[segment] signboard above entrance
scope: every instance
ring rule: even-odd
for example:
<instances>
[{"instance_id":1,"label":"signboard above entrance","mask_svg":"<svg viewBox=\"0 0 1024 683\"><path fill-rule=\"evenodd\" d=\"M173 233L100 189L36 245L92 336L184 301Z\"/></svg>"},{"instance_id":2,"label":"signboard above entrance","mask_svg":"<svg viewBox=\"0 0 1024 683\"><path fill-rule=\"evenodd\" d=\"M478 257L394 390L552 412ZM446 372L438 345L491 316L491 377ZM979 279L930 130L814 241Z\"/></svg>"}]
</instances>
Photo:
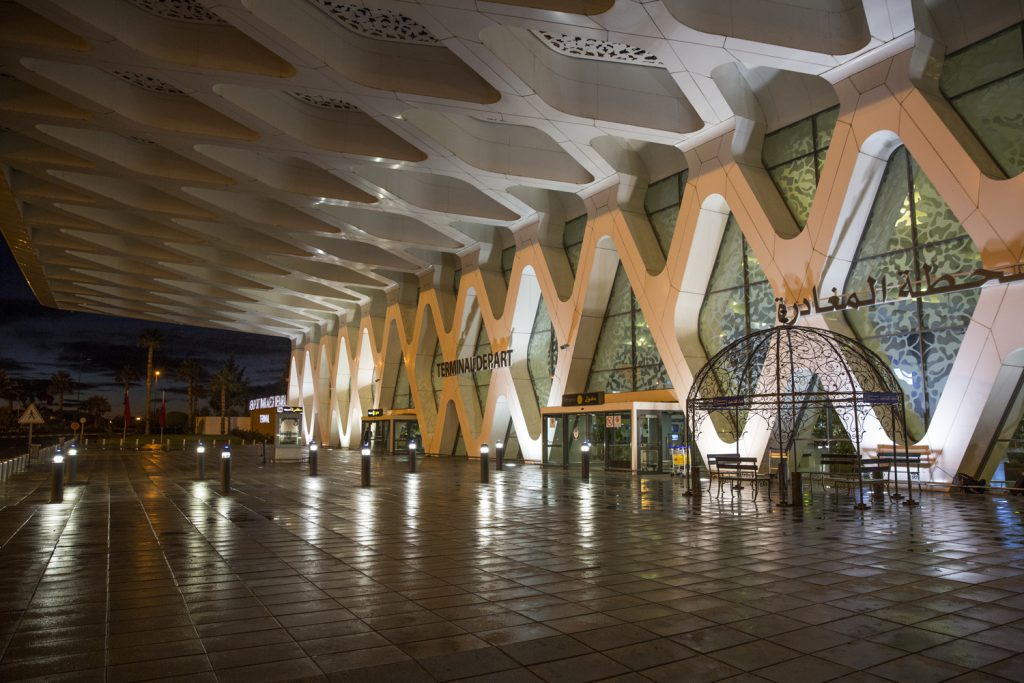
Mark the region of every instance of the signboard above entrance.
<instances>
[{"instance_id":1,"label":"signboard above entrance","mask_svg":"<svg viewBox=\"0 0 1024 683\"><path fill-rule=\"evenodd\" d=\"M587 392L589 393L563 394L561 403L562 407L582 406L600 405L604 403L605 397L605 392Z\"/></svg>"},{"instance_id":2,"label":"signboard above entrance","mask_svg":"<svg viewBox=\"0 0 1024 683\"><path fill-rule=\"evenodd\" d=\"M253 399L249 401L249 408L250 412L264 409L281 407L286 405L287 399L286 395L275 395L277 396L272 396Z\"/></svg>"},{"instance_id":3,"label":"signboard above entrance","mask_svg":"<svg viewBox=\"0 0 1024 683\"><path fill-rule=\"evenodd\" d=\"M373 409L367 409L367 417L376 417L384 415L384 410L379 408Z\"/></svg>"}]
</instances>

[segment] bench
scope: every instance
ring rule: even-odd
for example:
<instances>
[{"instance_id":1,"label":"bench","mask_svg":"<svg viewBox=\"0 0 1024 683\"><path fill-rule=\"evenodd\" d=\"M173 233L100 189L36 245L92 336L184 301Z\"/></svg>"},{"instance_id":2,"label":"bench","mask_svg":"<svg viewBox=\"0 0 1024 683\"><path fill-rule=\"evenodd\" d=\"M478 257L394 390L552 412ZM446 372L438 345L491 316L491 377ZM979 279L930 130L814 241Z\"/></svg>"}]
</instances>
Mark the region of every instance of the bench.
<instances>
[{"instance_id":1,"label":"bench","mask_svg":"<svg viewBox=\"0 0 1024 683\"><path fill-rule=\"evenodd\" d=\"M721 497L725 482L729 481L733 482L732 490L742 490L743 481L753 483L753 492L752 499L756 499L757 495L762 484L768 487L770 492L770 475L759 473L757 458L739 456L735 454L709 454L707 458L710 475L708 491L710 495L712 483L718 478L718 497Z\"/></svg>"},{"instance_id":2,"label":"bench","mask_svg":"<svg viewBox=\"0 0 1024 683\"><path fill-rule=\"evenodd\" d=\"M893 469L891 457L883 456L872 458L862 458L856 454L838 453L825 453L821 454L820 460L821 468L820 476L822 489L829 485L837 489L841 487L847 490L848 494L852 494L854 487L859 487L862 482L872 486L882 482L888 492L888 473Z\"/></svg>"},{"instance_id":3,"label":"bench","mask_svg":"<svg viewBox=\"0 0 1024 683\"><path fill-rule=\"evenodd\" d=\"M930 483L931 479L931 468L936 464L936 453L927 445L914 445L908 446L905 454L903 445L895 444L895 454L893 444L887 444L881 443L876 448L866 451L870 453L876 453L879 458L887 458L894 462L893 467L894 478L898 481L900 475L906 476L907 468L909 462L910 479L917 482L918 490L922 490L922 472L926 472Z\"/></svg>"}]
</instances>

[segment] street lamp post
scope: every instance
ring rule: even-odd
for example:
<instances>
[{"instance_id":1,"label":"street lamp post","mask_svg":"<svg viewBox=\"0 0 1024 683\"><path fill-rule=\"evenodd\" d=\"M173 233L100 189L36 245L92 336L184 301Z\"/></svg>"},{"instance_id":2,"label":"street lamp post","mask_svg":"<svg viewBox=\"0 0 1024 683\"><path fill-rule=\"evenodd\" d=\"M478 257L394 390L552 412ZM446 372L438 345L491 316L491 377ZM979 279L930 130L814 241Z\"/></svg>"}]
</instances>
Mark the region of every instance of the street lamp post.
<instances>
[{"instance_id":1,"label":"street lamp post","mask_svg":"<svg viewBox=\"0 0 1024 683\"><path fill-rule=\"evenodd\" d=\"M159 379L161 374L161 370L154 370L154 383L153 388L155 394L158 388ZM152 415L152 408L151 404L146 406L147 414L147 423L149 423L150 416ZM163 427L161 424L161 435L160 439L162 444L162 433Z\"/></svg>"}]
</instances>

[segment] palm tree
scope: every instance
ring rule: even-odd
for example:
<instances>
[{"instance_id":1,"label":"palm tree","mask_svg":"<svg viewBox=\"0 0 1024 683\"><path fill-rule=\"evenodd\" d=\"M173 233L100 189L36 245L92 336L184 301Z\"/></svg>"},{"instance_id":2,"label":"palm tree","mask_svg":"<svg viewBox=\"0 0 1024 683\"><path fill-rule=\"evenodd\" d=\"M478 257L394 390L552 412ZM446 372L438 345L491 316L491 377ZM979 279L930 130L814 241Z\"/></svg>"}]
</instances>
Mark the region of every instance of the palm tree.
<instances>
[{"instance_id":1,"label":"palm tree","mask_svg":"<svg viewBox=\"0 0 1024 683\"><path fill-rule=\"evenodd\" d=\"M178 368L176 374L176 378L187 383L188 429L191 431L194 427L194 419L198 397L199 385L204 374L203 369L196 359L185 359Z\"/></svg>"},{"instance_id":2,"label":"palm tree","mask_svg":"<svg viewBox=\"0 0 1024 683\"><path fill-rule=\"evenodd\" d=\"M145 433L150 434L150 414L151 398L153 375L153 358L155 349L159 348L162 338L161 332L155 328L146 328L141 331L138 341L138 346L147 348L146 390L145 401Z\"/></svg>"},{"instance_id":3,"label":"palm tree","mask_svg":"<svg viewBox=\"0 0 1024 683\"><path fill-rule=\"evenodd\" d=\"M85 400L82 407L84 413L93 417L94 426L97 430L101 426L100 421L103 416L111 411L111 406L109 402L105 397L98 395L93 395Z\"/></svg>"},{"instance_id":4,"label":"palm tree","mask_svg":"<svg viewBox=\"0 0 1024 683\"><path fill-rule=\"evenodd\" d=\"M234 402L239 394L247 389L248 383L244 376L244 369L238 367L233 354L224 366L212 377L210 388L212 394L219 394L220 399L219 404L221 423L221 434L227 434L227 416L229 403Z\"/></svg>"},{"instance_id":5,"label":"palm tree","mask_svg":"<svg viewBox=\"0 0 1024 683\"><path fill-rule=\"evenodd\" d=\"M64 407L64 398L65 394L71 392L74 386L73 378L66 371L60 371L51 375L48 392L52 394L56 394L58 398L58 413L63 419Z\"/></svg>"},{"instance_id":6,"label":"palm tree","mask_svg":"<svg viewBox=\"0 0 1024 683\"><path fill-rule=\"evenodd\" d=\"M20 397L21 389L18 382L9 376L5 369L0 369L0 399L5 399L8 403L4 426L9 422L13 422L14 418L14 401Z\"/></svg>"},{"instance_id":7,"label":"palm tree","mask_svg":"<svg viewBox=\"0 0 1024 683\"><path fill-rule=\"evenodd\" d=\"M130 365L125 365L115 376L115 381L122 384L125 393L128 393L130 387L134 385L139 380L139 374L137 370Z\"/></svg>"}]
</instances>

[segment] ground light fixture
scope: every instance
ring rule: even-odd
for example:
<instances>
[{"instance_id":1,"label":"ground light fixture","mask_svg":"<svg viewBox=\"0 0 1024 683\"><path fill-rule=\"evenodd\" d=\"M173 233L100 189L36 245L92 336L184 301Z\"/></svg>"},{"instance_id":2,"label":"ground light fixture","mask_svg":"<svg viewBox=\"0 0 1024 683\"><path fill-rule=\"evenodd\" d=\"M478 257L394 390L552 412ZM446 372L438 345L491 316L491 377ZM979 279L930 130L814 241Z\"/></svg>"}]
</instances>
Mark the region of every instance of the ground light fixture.
<instances>
[{"instance_id":1,"label":"ground light fixture","mask_svg":"<svg viewBox=\"0 0 1024 683\"><path fill-rule=\"evenodd\" d=\"M411 474L416 472L416 455L417 445L415 440L410 439L408 443L409 456L408 461L408 470Z\"/></svg>"},{"instance_id":2,"label":"ground light fixture","mask_svg":"<svg viewBox=\"0 0 1024 683\"><path fill-rule=\"evenodd\" d=\"M361 487L369 487L371 484L370 462L371 450L369 443L363 443L361 450Z\"/></svg>"},{"instance_id":3,"label":"ground light fixture","mask_svg":"<svg viewBox=\"0 0 1024 683\"><path fill-rule=\"evenodd\" d=\"M581 447L581 476L584 481L589 481L590 473L590 455L591 445L589 441L584 441Z\"/></svg>"},{"instance_id":4,"label":"ground light fixture","mask_svg":"<svg viewBox=\"0 0 1024 683\"><path fill-rule=\"evenodd\" d=\"M76 444L72 443L69 447L68 452L68 472L67 483L71 484L75 482L77 475L77 463L78 449Z\"/></svg>"},{"instance_id":5,"label":"ground light fixture","mask_svg":"<svg viewBox=\"0 0 1024 683\"><path fill-rule=\"evenodd\" d=\"M220 491L222 495L229 495L231 486L231 452L229 444L225 444L221 453L221 482Z\"/></svg>"},{"instance_id":6,"label":"ground light fixture","mask_svg":"<svg viewBox=\"0 0 1024 683\"><path fill-rule=\"evenodd\" d=\"M196 448L196 480L203 480L205 476L205 458L206 446L201 442L199 442Z\"/></svg>"},{"instance_id":7,"label":"ground light fixture","mask_svg":"<svg viewBox=\"0 0 1024 683\"><path fill-rule=\"evenodd\" d=\"M318 444L315 442L310 442L308 449L309 453L308 462L309 460L309 476L318 476Z\"/></svg>"},{"instance_id":8,"label":"ground light fixture","mask_svg":"<svg viewBox=\"0 0 1024 683\"><path fill-rule=\"evenodd\" d=\"M489 469L488 458L490 449L488 445L485 443L480 446L480 479L481 483L488 483L489 477Z\"/></svg>"},{"instance_id":9,"label":"ground light fixture","mask_svg":"<svg viewBox=\"0 0 1024 683\"><path fill-rule=\"evenodd\" d=\"M64 455L58 446L52 461L50 496L49 503L63 503L64 478Z\"/></svg>"},{"instance_id":10,"label":"ground light fixture","mask_svg":"<svg viewBox=\"0 0 1024 683\"><path fill-rule=\"evenodd\" d=\"M504 445L503 441L499 440L495 444L495 461L496 459L495 467L496 471L500 471L504 470Z\"/></svg>"}]
</instances>

